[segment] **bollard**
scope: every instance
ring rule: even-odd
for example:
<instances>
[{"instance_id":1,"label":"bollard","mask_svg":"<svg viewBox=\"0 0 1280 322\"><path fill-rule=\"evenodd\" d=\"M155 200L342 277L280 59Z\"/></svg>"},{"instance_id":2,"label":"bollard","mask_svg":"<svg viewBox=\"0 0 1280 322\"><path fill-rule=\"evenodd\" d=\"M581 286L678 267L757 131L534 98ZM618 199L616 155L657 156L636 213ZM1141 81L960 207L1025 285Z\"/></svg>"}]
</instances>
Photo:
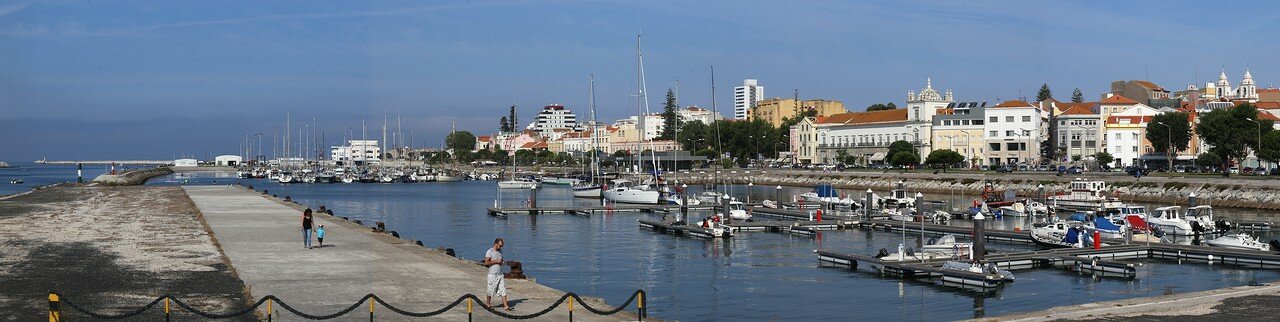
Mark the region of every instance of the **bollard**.
<instances>
[{"instance_id":1,"label":"bollard","mask_svg":"<svg viewBox=\"0 0 1280 322\"><path fill-rule=\"evenodd\" d=\"M60 298L56 293L50 292L48 296L49 308L48 316L50 322L56 322L60 321Z\"/></svg>"},{"instance_id":2,"label":"bollard","mask_svg":"<svg viewBox=\"0 0 1280 322\"><path fill-rule=\"evenodd\" d=\"M680 209L681 211L680 218L677 219L678 221L688 223L688 197L689 193L687 184L682 184L681 186L684 193L682 196L682 200Z\"/></svg>"},{"instance_id":3,"label":"bollard","mask_svg":"<svg viewBox=\"0 0 1280 322\"><path fill-rule=\"evenodd\" d=\"M273 303L274 299L268 298L267 301L267 321L270 322L272 321L273 307Z\"/></svg>"},{"instance_id":4,"label":"bollard","mask_svg":"<svg viewBox=\"0 0 1280 322\"><path fill-rule=\"evenodd\" d=\"M644 299L645 301L645 293L641 293L638 297L638 315L639 321L643 321L645 316Z\"/></svg>"},{"instance_id":5,"label":"bollard","mask_svg":"<svg viewBox=\"0 0 1280 322\"><path fill-rule=\"evenodd\" d=\"M775 189L775 199L778 203L780 209L781 207L782 200L781 197L782 187L779 184Z\"/></svg>"},{"instance_id":6,"label":"bollard","mask_svg":"<svg viewBox=\"0 0 1280 322\"><path fill-rule=\"evenodd\" d=\"M874 203L873 197L874 193L869 187L866 192L866 197L863 205L865 217L863 219L868 221L871 217L871 210Z\"/></svg>"},{"instance_id":7,"label":"bollard","mask_svg":"<svg viewBox=\"0 0 1280 322\"><path fill-rule=\"evenodd\" d=\"M1045 188L1043 184L1039 184L1037 188L1037 201L1041 203L1045 203Z\"/></svg>"},{"instance_id":8,"label":"bollard","mask_svg":"<svg viewBox=\"0 0 1280 322\"><path fill-rule=\"evenodd\" d=\"M369 299L369 318L370 322L374 321L374 310L375 302L373 299Z\"/></svg>"},{"instance_id":9,"label":"bollard","mask_svg":"<svg viewBox=\"0 0 1280 322\"><path fill-rule=\"evenodd\" d=\"M1188 200L1188 202L1190 207L1195 207L1197 204L1197 198L1196 194L1193 192L1189 195Z\"/></svg>"},{"instance_id":10,"label":"bollard","mask_svg":"<svg viewBox=\"0 0 1280 322\"><path fill-rule=\"evenodd\" d=\"M974 236L974 245L971 253L974 260L980 261L984 259L985 247L985 221L984 223L985 216L979 211L973 218L974 222L973 226Z\"/></svg>"},{"instance_id":11,"label":"bollard","mask_svg":"<svg viewBox=\"0 0 1280 322\"><path fill-rule=\"evenodd\" d=\"M1100 249L1101 241L1101 236L1100 232L1095 230L1094 232L1093 239L1093 247L1096 251Z\"/></svg>"},{"instance_id":12,"label":"bollard","mask_svg":"<svg viewBox=\"0 0 1280 322\"><path fill-rule=\"evenodd\" d=\"M82 170L83 164L78 162L77 167L77 183L83 183L83 179Z\"/></svg>"},{"instance_id":13,"label":"bollard","mask_svg":"<svg viewBox=\"0 0 1280 322\"><path fill-rule=\"evenodd\" d=\"M529 207L532 208L537 208L537 188L538 187L534 186L530 188Z\"/></svg>"},{"instance_id":14,"label":"bollard","mask_svg":"<svg viewBox=\"0 0 1280 322\"><path fill-rule=\"evenodd\" d=\"M473 310L473 301L470 297L467 300L467 306L468 322L472 322Z\"/></svg>"},{"instance_id":15,"label":"bollard","mask_svg":"<svg viewBox=\"0 0 1280 322\"><path fill-rule=\"evenodd\" d=\"M573 318L574 304L574 300L572 296L571 295L568 299L569 320L571 322L573 321L574 317Z\"/></svg>"},{"instance_id":16,"label":"bollard","mask_svg":"<svg viewBox=\"0 0 1280 322\"><path fill-rule=\"evenodd\" d=\"M165 300L165 305L164 309L165 315L165 320L166 322L170 321L170 299L171 298L166 295Z\"/></svg>"}]
</instances>

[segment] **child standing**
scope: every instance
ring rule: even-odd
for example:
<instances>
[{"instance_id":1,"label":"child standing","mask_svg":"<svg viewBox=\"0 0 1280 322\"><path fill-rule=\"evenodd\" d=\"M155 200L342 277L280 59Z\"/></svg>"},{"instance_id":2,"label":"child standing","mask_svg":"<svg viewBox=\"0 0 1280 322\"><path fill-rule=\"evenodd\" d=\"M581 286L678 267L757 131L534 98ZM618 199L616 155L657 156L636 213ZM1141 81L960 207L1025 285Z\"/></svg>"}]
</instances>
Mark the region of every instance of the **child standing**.
<instances>
[{"instance_id":1,"label":"child standing","mask_svg":"<svg viewBox=\"0 0 1280 322\"><path fill-rule=\"evenodd\" d=\"M323 242L323 240L325 236L325 232L324 225L320 224L322 225L319 225L316 231L316 235L317 239L319 245L317 246L322 248L324 247Z\"/></svg>"}]
</instances>

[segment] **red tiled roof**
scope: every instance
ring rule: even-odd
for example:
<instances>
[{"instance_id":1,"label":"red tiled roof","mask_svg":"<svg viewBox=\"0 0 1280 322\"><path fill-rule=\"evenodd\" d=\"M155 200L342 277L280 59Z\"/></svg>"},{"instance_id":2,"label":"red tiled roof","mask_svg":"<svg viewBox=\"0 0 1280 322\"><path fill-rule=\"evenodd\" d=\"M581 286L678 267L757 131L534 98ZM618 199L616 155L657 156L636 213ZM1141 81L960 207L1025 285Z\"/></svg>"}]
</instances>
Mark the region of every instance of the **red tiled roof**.
<instances>
[{"instance_id":1,"label":"red tiled roof","mask_svg":"<svg viewBox=\"0 0 1280 322\"><path fill-rule=\"evenodd\" d=\"M1060 115L1088 115L1095 114L1092 109L1090 105L1083 103L1078 104L1073 104L1066 107Z\"/></svg>"},{"instance_id":2,"label":"red tiled roof","mask_svg":"<svg viewBox=\"0 0 1280 322\"><path fill-rule=\"evenodd\" d=\"M1138 124L1152 122L1153 116L1146 115L1144 116L1110 116L1106 119L1108 124L1119 124L1121 120L1128 120L1130 124Z\"/></svg>"},{"instance_id":3,"label":"red tiled roof","mask_svg":"<svg viewBox=\"0 0 1280 322\"><path fill-rule=\"evenodd\" d=\"M1119 95L1114 95L1099 102L1099 103L1103 105L1127 105L1138 104L1138 102L1132 100Z\"/></svg>"},{"instance_id":4,"label":"red tiled roof","mask_svg":"<svg viewBox=\"0 0 1280 322\"><path fill-rule=\"evenodd\" d=\"M1151 82L1142 80L1133 80L1134 83L1152 90L1164 91L1165 89Z\"/></svg>"},{"instance_id":5,"label":"red tiled roof","mask_svg":"<svg viewBox=\"0 0 1280 322\"><path fill-rule=\"evenodd\" d=\"M831 124L866 124L879 123L902 122L907 120L907 109L895 109L893 110L886 110L866 112L852 112L835 114L828 116L820 116L816 118L814 123Z\"/></svg>"},{"instance_id":6,"label":"red tiled roof","mask_svg":"<svg viewBox=\"0 0 1280 322\"><path fill-rule=\"evenodd\" d=\"M491 137L489 136L477 136L477 141L483 142L487 142L491 141Z\"/></svg>"},{"instance_id":7,"label":"red tiled roof","mask_svg":"<svg viewBox=\"0 0 1280 322\"><path fill-rule=\"evenodd\" d=\"M1259 110L1257 114L1257 118L1261 120L1265 120L1280 121L1280 117L1278 117L1270 112Z\"/></svg>"},{"instance_id":8,"label":"red tiled roof","mask_svg":"<svg viewBox=\"0 0 1280 322\"><path fill-rule=\"evenodd\" d=\"M1036 107L1026 102L1021 100L1011 100L998 104L992 108L1001 108L1022 107Z\"/></svg>"},{"instance_id":9,"label":"red tiled roof","mask_svg":"<svg viewBox=\"0 0 1280 322\"><path fill-rule=\"evenodd\" d=\"M1262 88L1255 90L1259 93L1280 93L1280 88Z\"/></svg>"},{"instance_id":10,"label":"red tiled roof","mask_svg":"<svg viewBox=\"0 0 1280 322\"><path fill-rule=\"evenodd\" d=\"M1258 102L1253 104L1259 109L1280 109L1280 102Z\"/></svg>"}]
</instances>

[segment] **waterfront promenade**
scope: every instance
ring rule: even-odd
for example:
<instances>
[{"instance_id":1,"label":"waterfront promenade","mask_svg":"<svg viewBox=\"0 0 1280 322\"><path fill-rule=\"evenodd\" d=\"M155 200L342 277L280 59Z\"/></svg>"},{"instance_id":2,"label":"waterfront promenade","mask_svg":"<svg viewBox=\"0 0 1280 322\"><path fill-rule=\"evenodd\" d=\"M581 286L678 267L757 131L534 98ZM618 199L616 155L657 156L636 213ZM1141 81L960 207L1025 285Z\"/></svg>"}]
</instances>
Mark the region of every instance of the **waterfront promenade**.
<instances>
[{"instance_id":1,"label":"waterfront promenade","mask_svg":"<svg viewBox=\"0 0 1280 322\"><path fill-rule=\"evenodd\" d=\"M309 314L330 314L346 308L367 294L373 293L401 309L417 312L434 311L469 293L484 297L485 269L473 262L460 260L389 235L369 232L368 228L325 215L316 215L316 224L324 224L327 232L324 248L305 249L300 238L300 208L244 188L231 186L186 186L185 190L203 215L213 234L253 298L272 295ZM545 309L565 293L525 280L508 280L508 292L516 314L529 314ZM605 317L593 315L578 307L574 319L588 321L635 319L634 313ZM466 307L463 305L435 318L453 321L467 320ZM567 307L563 306L536 320L568 321ZM409 319L384 308L376 309L378 320L394 320ZM345 316L344 320L368 319L367 305ZM476 302L475 320L501 320L496 316L483 311ZM275 315L298 319L277 307ZM606 307L603 303L595 302L595 307ZM467 254L474 259L482 254Z\"/></svg>"}]
</instances>

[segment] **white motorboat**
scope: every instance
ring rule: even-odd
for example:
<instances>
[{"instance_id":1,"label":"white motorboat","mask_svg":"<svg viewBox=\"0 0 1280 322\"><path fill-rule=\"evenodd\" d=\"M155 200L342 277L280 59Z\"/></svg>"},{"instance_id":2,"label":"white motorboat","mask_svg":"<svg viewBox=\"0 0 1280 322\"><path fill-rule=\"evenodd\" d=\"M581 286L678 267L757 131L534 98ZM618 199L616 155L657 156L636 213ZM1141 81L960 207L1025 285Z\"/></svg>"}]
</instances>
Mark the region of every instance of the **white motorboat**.
<instances>
[{"instance_id":1,"label":"white motorboat","mask_svg":"<svg viewBox=\"0 0 1280 322\"><path fill-rule=\"evenodd\" d=\"M573 196L577 198L585 198L598 199L602 198L602 186L588 182L580 182L580 183L572 186Z\"/></svg>"},{"instance_id":2,"label":"white motorboat","mask_svg":"<svg viewBox=\"0 0 1280 322\"><path fill-rule=\"evenodd\" d=\"M1092 237L1087 234L1083 228L1083 224L1079 222L1058 221L1051 223L1035 223L1030 231L1030 234L1034 242L1038 245L1051 248L1083 248L1092 245Z\"/></svg>"},{"instance_id":3,"label":"white motorboat","mask_svg":"<svg viewBox=\"0 0 1280 322\"><path fill-rule=\"evenodd\" d=\"M345 175L341 177L340 181L343 183L352 183L356 181L356 180L355 176L351 175Z\"/></svg>"},{"instance_id":4,"label":"white motorboat","mask_svg":"<svg viewBox=\"0 0 1280 322\"><path fill-rule=\"evenodd\" d=\"M1107 183L1103 181L1089 181L1079 178L1074 179L1070 184L1071 191L1067 194L1048 196L1048 205L1056 211L1101 211L1106 208L1111 207L1117 207L1123 204L1116 198L1106 196Z\"/></svg>"},{"instance_id":5,"label":"white motorboat","mask_svg":"<svg viewBox=\"0 0 1280 322\"><path fill-rule=\"evenodd\" d=\"M737 200L733 200L729 202L729 218L735 220L746 220L751 219L751 215L745 208L743 203Z\"/></svg>"},{"instance_id":6,"label":"white motorboat","mask_svg":"<svg viewBox=\"0 0 1280 322\"><path fill-rule=\"evenodd\" d=\"M907 248L901 248L895 253L891 253L883 248L875 257L884 261L918 261L938 259L954 259L967 258L972 254L973 243L960 243L956 242L955 236L949 234L941 237L932 239L917 252Z\"/></svg>"},{"instance_id":7,"label":"white motorboat","mask_svg":"<svg viewBox=\"0 0 1280 322\"><path fill-rule=\"evenodd\" d=\"M1236 234L1228 234L1205 242L1206 245L1217 247L1248 250L1271 251L1273 250L1269 244L1259 241L1257 238L1244 233L1240 233Z\"/></svg>"},{"instance_id":8,"label":"white motorboat","mask_svg":"<svg viewBox=\"0 0 1280 322\"><path fill-rule=\"evenodd\" d=\"M1163 232L1168 234L1188 236L1193 235L1197 232L1209 232L1213 230L1214 226L1212 219L1212 207L1207 205L1202 205L1189 208L1185 212L1181 212L1181 206L1172 206L1156 208L1147 218L1147 223Z\"/></svg>"},{"instance_id":9,"label":"white motorboat","mask_svg":"<svg viewBox=\"0 0 1280 322\"><path fill-rule=\"evenodd\" d=\"M497 183L499 189L535 189L539 187L539 183L533 180L525 178L519 178L512 180L500 181Z\"/></svg>"},{"instance_id":10,"label":"white motorboat","mask_svg":"<svg viewBox=\"0 0 1280 322\"><path fill-rule=\"evenodd\" d=\"M291 173L284 173L280 174L277 180L280 183L294 183L298 182L297 178Z\"/></svg>"},{"instance_id":11,"label":"white motorboat","mask_svg":"<svg viewBox=\"0 0 1280 322\"><path fill-rule=\"evenodd\" d=\"M434 178L436 182L458 182L463 180L463 177L461 175L457 175L449 172L443 172L436 174Z\"/></svg>"},{"instance_id":12,"label":"white motorboat","mask_svg":"<svg viewBox=\"0 0 1280 322\"><path fill-rule=\"evenodd\" d=\"M700 203L702 203L718 205L723 194L719 193L715 191L703 191L696 196L696 198L689 198L692 199L696 199Z\"/></svg>"},{"instance_id":13,"label":"white motorboat","mask_svg":"<svg viewBox=\"0 0 1280 322\"><path fill-rule=\"evenodd\" d=\"M608 189L602 192L603 197L608 200L617 203L648 204L657 204L660 196L659 192L648 188L648 185L634 185L632 181L625 179L614 179Z\"/></svg>"}]
</instances>

